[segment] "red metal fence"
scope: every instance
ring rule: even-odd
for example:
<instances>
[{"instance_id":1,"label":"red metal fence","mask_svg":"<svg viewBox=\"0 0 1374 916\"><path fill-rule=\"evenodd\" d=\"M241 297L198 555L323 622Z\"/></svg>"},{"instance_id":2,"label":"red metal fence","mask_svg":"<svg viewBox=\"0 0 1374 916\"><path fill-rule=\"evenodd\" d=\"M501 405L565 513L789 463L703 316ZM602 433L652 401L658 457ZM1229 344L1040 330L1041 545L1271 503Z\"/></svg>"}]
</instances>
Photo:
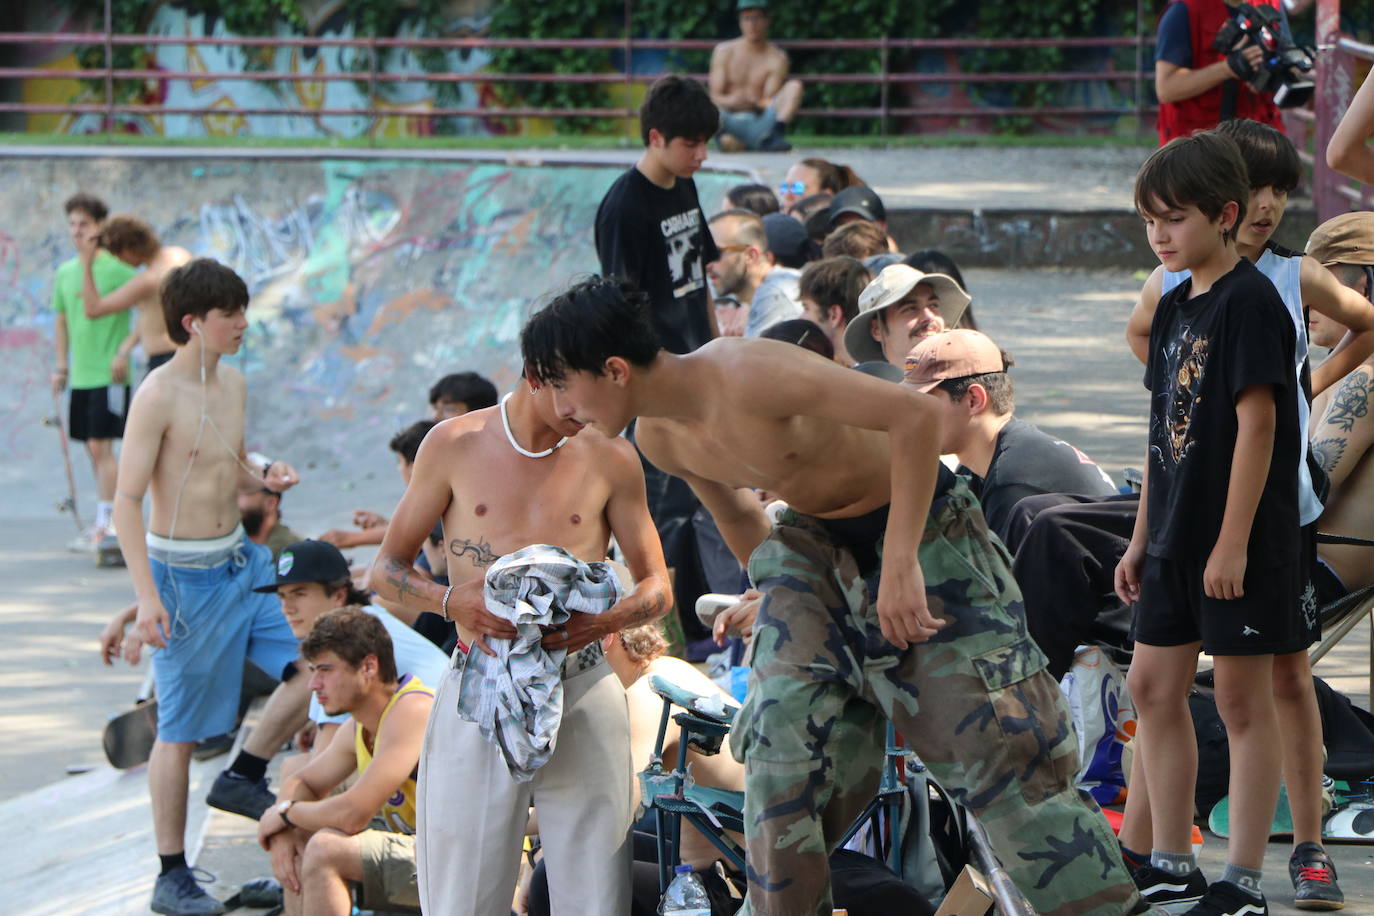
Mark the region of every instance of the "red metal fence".
<instances>
[{"instance_id":1,"label":"red metal fence","mask_svg":"<svg viewBox=\"0 0 1374 916\"><path fill-rule=\"evenodd\" d=\"M425 83L529 84L548 83L630 84L651 82L659 75L631 73L632 54L640 50L701 51L713 48L715 41L638 39L628 33L621 39L575 39L218 37L113 34L107 27L106 31L82 33L0 33L0 45L95 45L104 47L104 67L74 70L0 66L0 80L97 79L104 81L104 102L65 105L0 102L0 113L41 114L101 113L109 130L119 115L224 115L223 110L117 102L114 87L117 80L193 80L310 82L351 81L368 84L370 100L378 84ZM880 100L878 107L802 109L801 116L879 119L881 132L886 133L889 119L910 117L993 118L1016 116L1071 118L1130 116L1142 122L1155 111L1145 91L1154 76L1145 66L1145 50L1154 37L1140 34L1116 38L1008 39L850 39L779 41L780 47L793 50L869 51L877 56L877 73L797 73L808 84L877 84ZM352 73L300 73L263 71L215 73L115 68L114 48L157 45L325 48L351 48L366 53L367 69ZM398 48L461 51L504 49L618 50L624 53L624 72L577 74L484 72L395 74L379 70L379 53ZM1047 48L1094 49L1134 48L1134 68L1128 71L1080 72L911 73L894 71L890 65L893 52ZM920 106L892 104L894 88L925 84L1021 84L1044 83L1106 82L1131 85L1129 106ZM632 118L636 112L623 106L560 109L516 107L434 108L415 113L380 108L310 109L310 116L528 118L580 116ZM289 108L235 109L242 115L291 115L302 113Z\"/></svg>"}]
</instances>

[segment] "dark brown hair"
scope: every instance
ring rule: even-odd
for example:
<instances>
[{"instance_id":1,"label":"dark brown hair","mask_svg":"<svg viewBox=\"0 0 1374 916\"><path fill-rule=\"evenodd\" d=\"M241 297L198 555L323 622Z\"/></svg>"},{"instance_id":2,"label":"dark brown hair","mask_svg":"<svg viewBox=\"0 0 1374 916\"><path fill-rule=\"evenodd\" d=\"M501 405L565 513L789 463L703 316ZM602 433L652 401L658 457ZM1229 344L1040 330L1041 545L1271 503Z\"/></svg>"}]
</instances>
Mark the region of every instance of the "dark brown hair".
<instances>
[{"instance_id":1,"label":"dark brown hair","mask_svg":"<svg viewBox=\"0 0 1374 916\"><path fill-rule=\"evenodd\" d=\"M822 247L822 255L826 258L845 256L860 259L889 252L887 235L878 224L865 220L859 220L839 227L827 237Z\"/></svg>"},{"instance_id":2,"label":"dark brown hair","mask_svg":"<svg viewBox=\"0 0 1374 916\"><path fill-rule=\"evenodd\" d=\"M312 661L325 651L330 651L356 670L369 654L377 659L379 681L386 684L395 683L398 679L392 640L379 619L355 606L350 605L328 611L316 620L309 634L301 641L300 654L307 662Z\"/></svg>"},{"instance_id":3,"label":"dark brown hair","mask_svg":"<svg viewBox=\"0 0 1374 916\"><path fill-rule=\"evenodd\" d=\"M806 158L800 160L800 164L816 170L819 176L819 184L821 189L832 194L851 186L860 185L866 185L864 181L858 176L850 166L832 163L822 158Z\"/></svg>"},{"instance_id":4,"label":"dark brown hair","mask_svg":"<svg viewBox=\"0 0 1374 916\"><path fill-rule=\"evenodd\" d=\"M169 337L178 345L185 345L191 337L182 325L182 318L187 315L203 319L212 310L218 309L230 313L246 309L249 298L246 284L233 270L210 258L197 258L170 271L163 280L160 290L161 305Z\"/></svg>"},{"instance_id":5,"label":"dark brown hair","mask_svg":"<svg viewBox=\"0 0 1374 916\"><path fill-rule=\"evenodd\" d=\"M136 217L124 214L113 216L103 227L100 236L101 244L114 255L130 254L146 261L155 255L161 246L159 239L149 225Z\"/></svg>"},{"instance_id":6,"label":"dark brown hair","mask_svg":"<svg viewBox=\"0 0 1374 916\"><path fill-rule=\"evenodd\" d=\"M64 212L69 215L76 210L82 210L96 222L102 222L108 214L108 209L104 202L99 198L84 192L79 192L67 200L64 205Z\"/></svg>"},{"instance_id":7,"label":"dark brown hair","mask_svg":"<svg viewBox=\"0 0 1374 916\"><path fill-rule=\"evenodd\" d=\"M1250 190L1248 173L1239 149L1233 140L1215 131L1201 131L1189 137L1176 138L1152 154L1141 167L1136 179L1134 201L1137 211L1143 215L1158 216L1161 212L1195 206L1211 221L1220 217L1227 202L1235 202L1238 208L1236 221L1222 235L1229 242L1234 240L1237 227L1243 223Z\"/></svg>"},{"instance_id":8,"label":"dark brown hair","mask_svg":"<svg viewBox=\"0 0 1374 916\"><path fill-rule=\"evenodd\" d=\"M870 273L859 260L846 256L828 258L808 264L802 273L799 282L799 297L814 301L824 313L832 306L840 306L843 315L845 325L858 314L858 300L863 290L871 280Z\"/></svg>"}]
</instances>

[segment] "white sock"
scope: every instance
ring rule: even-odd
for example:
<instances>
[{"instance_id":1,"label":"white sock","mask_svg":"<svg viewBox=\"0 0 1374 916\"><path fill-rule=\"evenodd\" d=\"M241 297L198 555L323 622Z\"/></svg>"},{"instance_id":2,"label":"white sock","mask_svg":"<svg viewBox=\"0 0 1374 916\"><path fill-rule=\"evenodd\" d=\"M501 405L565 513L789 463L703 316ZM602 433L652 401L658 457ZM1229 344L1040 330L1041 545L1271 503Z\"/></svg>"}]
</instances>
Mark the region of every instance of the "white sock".
<instances>
[{"instance_id":1,"label":"white sock","mask_svg":"<svg viewBox=\"0 0 1374 916\"><path fill-rule=\"evenodd\" d=\"M95 523L97 527L104 528L110 527L112 519L112 502L106 501L98 501L97 506Z\"/></svg>"}]
</instances>

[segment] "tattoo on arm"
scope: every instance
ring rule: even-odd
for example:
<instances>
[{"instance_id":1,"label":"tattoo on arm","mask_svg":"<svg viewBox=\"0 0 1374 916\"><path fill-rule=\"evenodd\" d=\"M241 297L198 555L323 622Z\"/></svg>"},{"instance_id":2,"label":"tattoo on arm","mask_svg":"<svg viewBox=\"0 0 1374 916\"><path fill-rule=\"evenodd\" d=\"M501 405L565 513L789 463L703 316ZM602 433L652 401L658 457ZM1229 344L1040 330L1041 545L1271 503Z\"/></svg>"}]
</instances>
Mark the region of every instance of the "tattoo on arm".
<instances>
[{"instance_id":1,"label":"tattoo on arm","mask_svg":"<svg viewBox=\"0 0 1374 916\"><path fill-rule=\"evenodd\" d=\"M1356 370L1348 375L1340 384L1332 397L1323 417L1323 422L1329 423L1345 432L1351 432L1357 419L1364 418L1368 413L1368 395L1370 384L1370 374L1363 370Z\"/></svg>"},{"instance_id":2,"label":"tattoo on arm","mask_svg":"<svg viewBox=\"0 0 1374 916\"><path fill-rule=\"evenodd\" d=\"M1310 452L1319 465L1327 474L1331 474L1347 448L1347 440L1343 437L1333 437L1312 442L1309 446Z\"/></svg>"},{"instance_id":3,"label":"tattoo on arm","mask_svg":"<svg viewBox=\"0 0 1374 916\"><path fill-rule=\"evenodd\" d=\"M661 592L644 599L638 606L632 610L625 622L624 626L628 627L635 626L655 620L661 616L666 609L666 598Z\"/></svg>"},{"instance_id":4,"label":"tattoo on arm","mask_svg":"<svg viewBox=\"0 0 1374 916\"><path fill-rule=\"evenodd\" d=\"M499 557L492 551L490 542L483 540L479 534L475 540L456 538L449 542L449 552L456 557L469 556L473 564L478 567L490 567Z\"/></svg>"},{"instance_id":5,"label":"tattoo on arm","mask_svg":"<svg viewBox=\"0 0 1374 916\"><path fill-rule=\"evenodd\" d=\"M423 593L416 585L422 580L416 575L414 569L398 560L392 558L385 561L385 581L396 589L397 601L403 605L419 606L425 597Z\"/></svg>"}]
</instances>

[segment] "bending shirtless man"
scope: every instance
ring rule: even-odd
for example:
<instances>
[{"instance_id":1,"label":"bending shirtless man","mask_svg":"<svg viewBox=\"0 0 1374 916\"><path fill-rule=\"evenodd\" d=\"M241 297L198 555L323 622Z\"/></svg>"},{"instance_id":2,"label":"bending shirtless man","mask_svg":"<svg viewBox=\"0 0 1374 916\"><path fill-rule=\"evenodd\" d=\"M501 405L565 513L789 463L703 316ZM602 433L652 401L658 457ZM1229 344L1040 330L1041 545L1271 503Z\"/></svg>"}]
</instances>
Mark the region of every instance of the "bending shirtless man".
<instances>
[{"instance_id":1,"label":"bending shirtless man","mask_svg":"<svg viewBox=\"0 0 1374 916\"><path fill-rule=\"evenodd\" d=\"M371 575L371 585L385 600L447 616L457 623L459 642L449 672L439 685L419 767L418 870L423 910L448 915L507 913L514 890L529 804L536 805L556 913L621 914L629 911L632 768L628 719L623 688L605 659L600 637L662 616L668 610L670 590L662 551L647 508L642 466L632 445L555 417L552 391L530 379L497 405L442 422L427 435L418 452L407 489L392 518ZM573 614L565 627L548 633L545 649L566 649L562 719L553 756L525 783L512 778L499 749L482 737L478 726L460 718L457 707L468 652L489 651L485 639L515 637L514 627L485 608L482 590L487 569L502 556L535 543L560 547L585 562L603 560L614 535L635 582L635 589L602 615ZM422 543L442 516L452 590L439 586L412 565Z\"/></svg>"},{"instance_id":2,"label":"bending shirtless man","mask_svg":"<svg viewBox=\"0 0 1374 916\"><path fill-rule=\"evenodd\" d=\"M750 913L829 914L831 899L827 854L876 789L883 755L884 721L889 716L944 788L978 815L1022 891L1040 914L1123 914L1142 908L1106 821L1074 788L1077 748L1058 686L1043 670L1045 659L1027 636L1020 599L1004 548L988 532L975 498L938 460L940 409L926 394L848 370L807 350L768 340L722 338L682 357L659 349L643 297L595 277L557 297L529 321L522 340L527 371L553 387L558 418L615 435L637 416L637 440L649 461L690 483L765 597L755 624L748 700L736 720L731 749L747 768L745 809ZM772 528L751 488L765 489L790 504Z\"/></svg>"},{"instance_id":3,"label":"bending shirtless man","mask_svg":"<svg viewBox=\"0 0 1374 916\"><path fill-rule=\"evenodd\" d=\"M158 292L163 279L169 271L191 260L192 254L183 247L163 245L151 228L143 221L129 215L116 215L105 224L98 238L89 239L80 249L83 272L82 298L86 316L92 319L134 308L138 319L117 352L111 368L118 381L128 379L130 353L140 342L148 360L147 368L149 372L171 359L176 346L169 335L162 313ZM99 294L91 271L97 245L101 245L129 266L147 268L123 285L103 296Z\"/></svg>"},{"instance_id":4,"label":"bending shirtless man","mask_svg":"<svg viewBox=\"0 0 1374 916\"><path fill-rule=\"evenodd\" d=\"M721 111L721 130L717 141L724 151L735 152L743 150L786 151L792 147L784 138L787 128L800 106L802 94L801 80L787 78L790 66L787 53L768 41L769 10L765 0L739 0L737 7L742 37L721 43L713 49L709 74L709 90L711 99Z\"/></svg>"}]
</instances>

